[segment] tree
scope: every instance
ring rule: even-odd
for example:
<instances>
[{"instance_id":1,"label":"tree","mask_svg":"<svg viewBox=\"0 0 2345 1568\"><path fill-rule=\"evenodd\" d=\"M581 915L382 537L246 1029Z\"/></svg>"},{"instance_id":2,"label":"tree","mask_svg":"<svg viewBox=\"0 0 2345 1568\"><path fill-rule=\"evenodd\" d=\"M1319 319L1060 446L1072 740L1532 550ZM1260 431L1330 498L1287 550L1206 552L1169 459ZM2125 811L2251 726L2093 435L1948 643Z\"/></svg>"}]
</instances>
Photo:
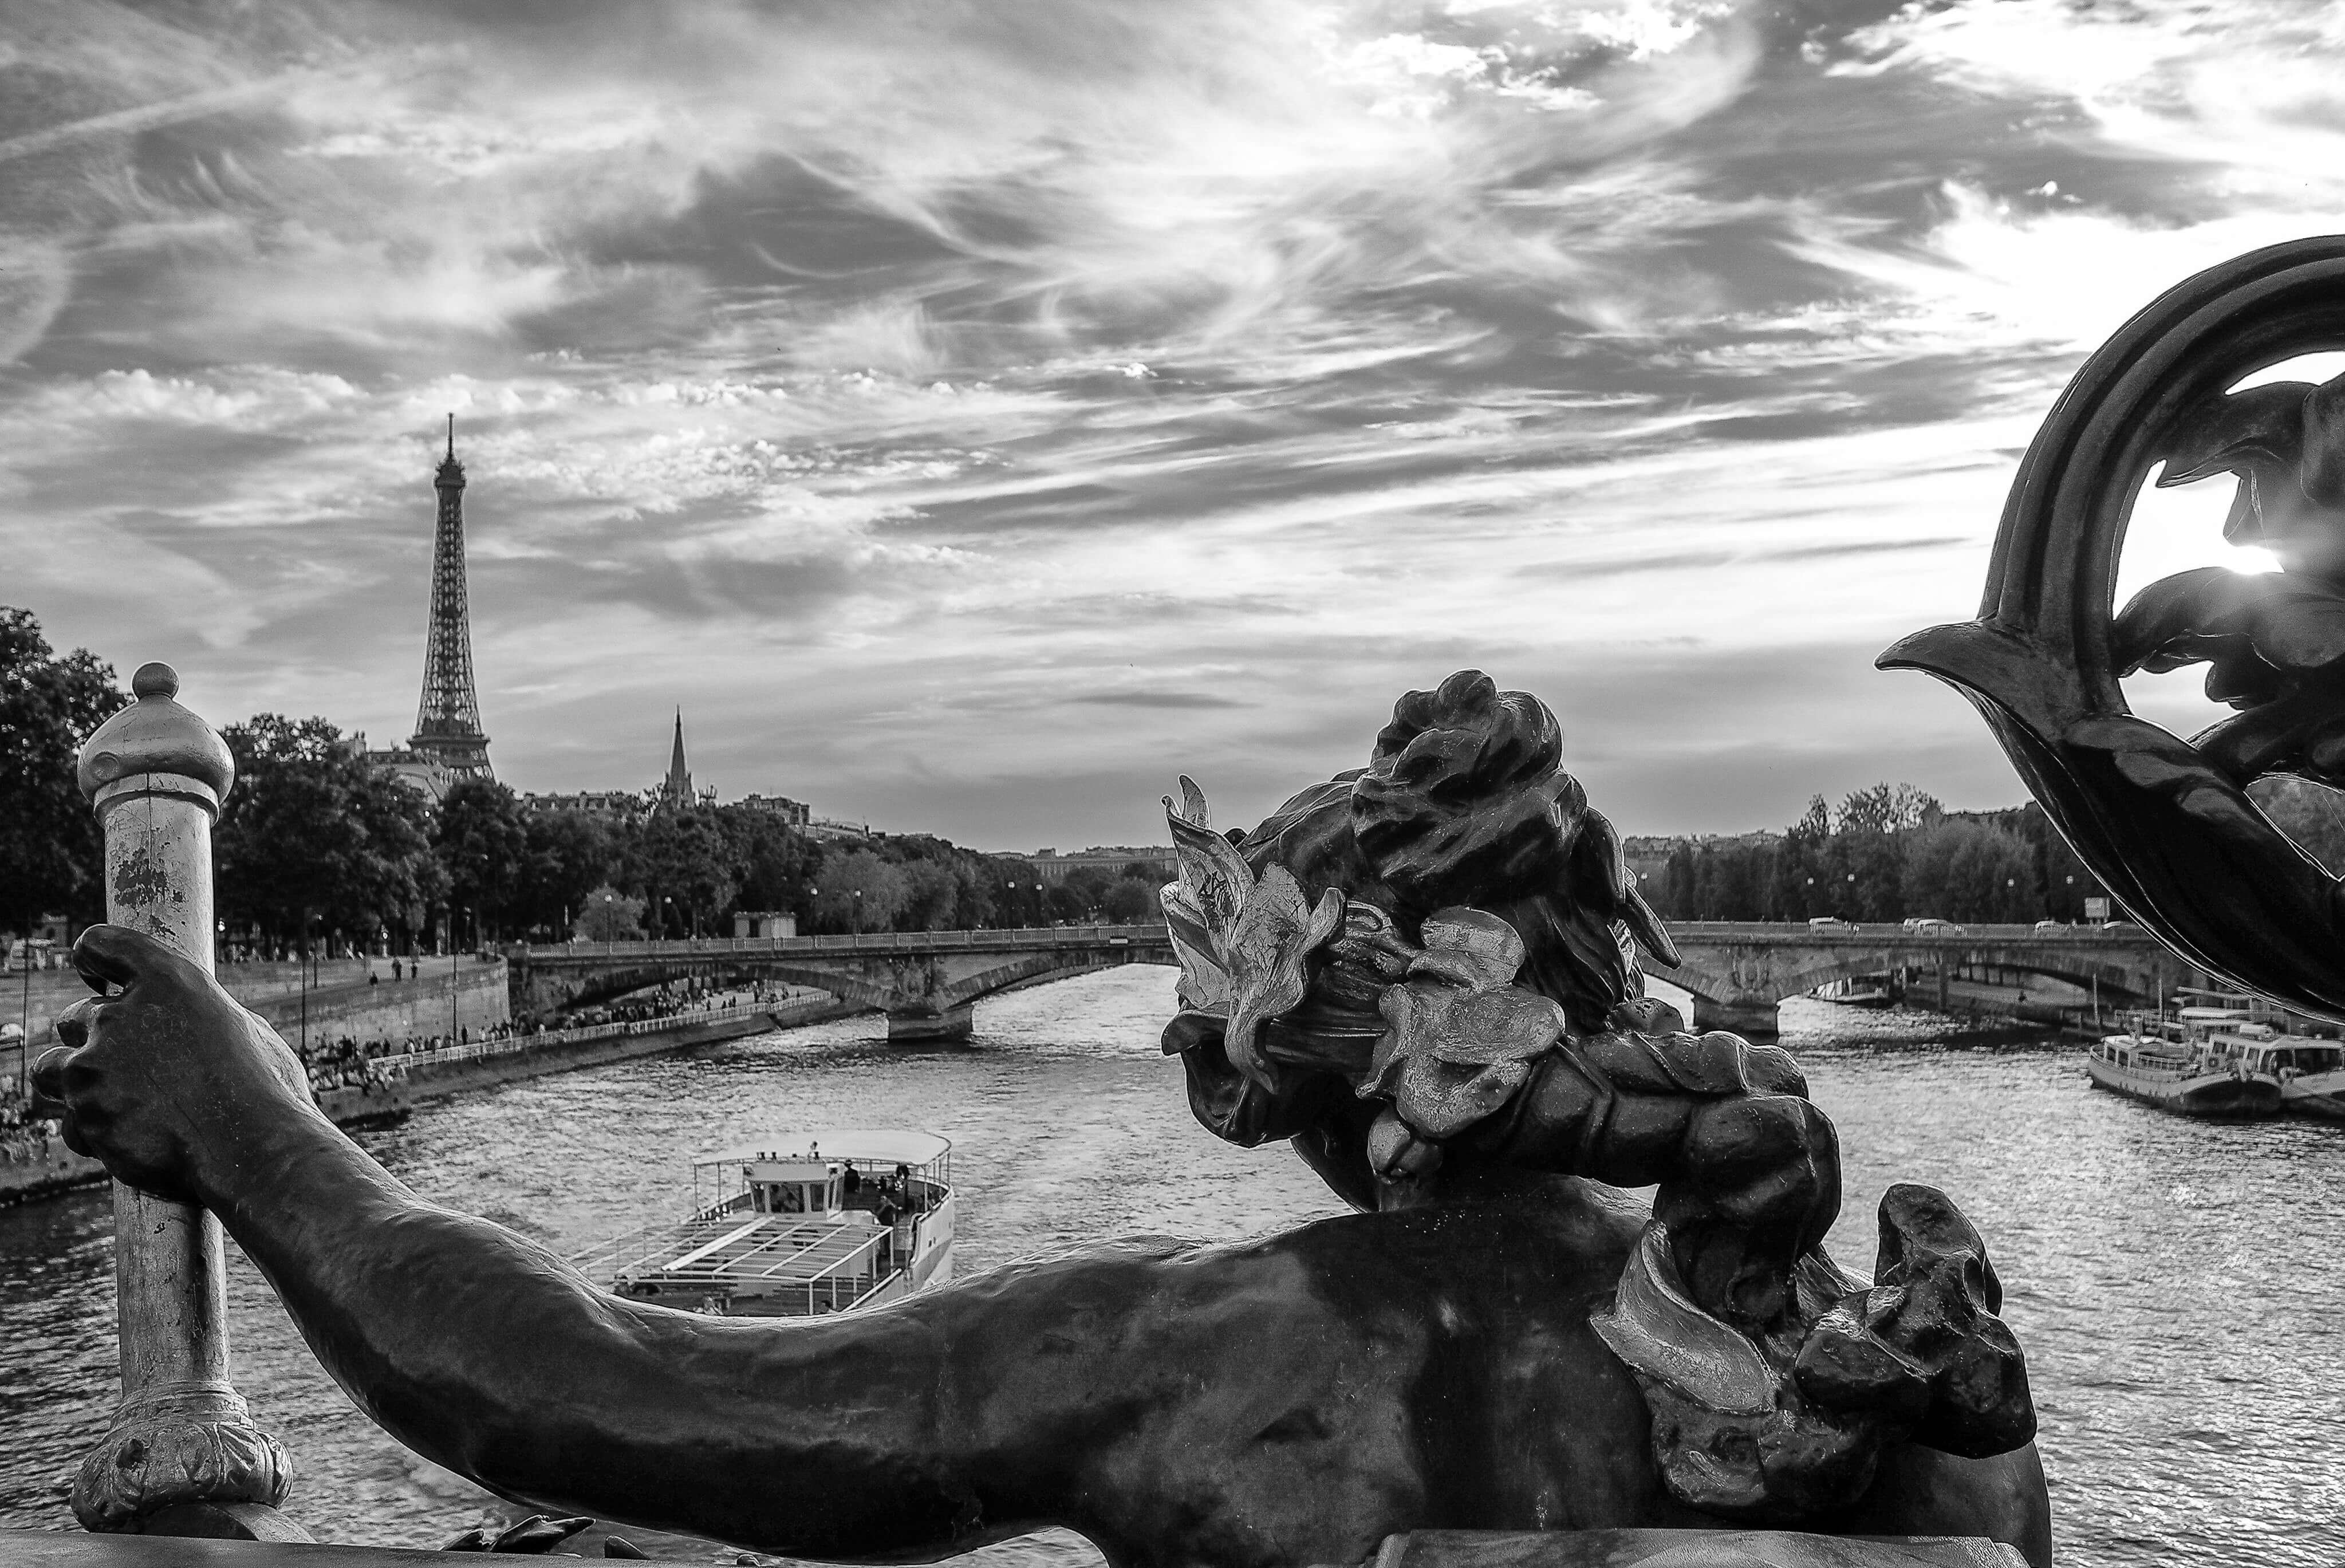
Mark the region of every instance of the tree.
<instances>
[{"instance_id":1,"label":"tree","mask_svg":"<svg viewBox=\"0 0 2345 1568\"><path fill-rule=\"evenodd\" d=\"M734 908L795 912L804 919L821 860L820 850L799 831L772 813L736 806L716 808L715 813L733 847L738 874Z\"/></svg>"},{"instance_id":2,"label":"tree","mask_svg":"<svg viewBox=\"0 0 2345 1568\"><path fill-rule=\"evenodd\" d=\"M904 871L868 849L860 849L827 860L821 871L820 893L812 905L813 918L831 931L888 931L906 906L908 889Z\"/></svg>"},{"instance_id":3,"label":"tree","mask_svg":"<svg viewBox=\"0 0 2345 1568\"><path fill-rule=\"evenodd\" d=\"M1908 912L1968 921L2014 921L2033 919L2041 907L2035 848L2018 833L1981 817L1950 817L1907 837L1903 874Z\"/></svg>"},{"instance_id":4,"label":"tree","mask_svg":"<svg viewBox=\"0 0 2345 1568\"><path fill-rule=\"evenodd\" d=\"M529 871L529 838L518 799L507 786L489 779L462 779L451 787L442 800L433 821L432 846L446 878L451 905L472 912L475 929L502 934L507 916L523 896Z\"/></svg>"},{"instance_id":5,"label":"tree","mask_svg":"<svg viewBox=\"0 0 2345 1568\"><path fill-rule=\"evenodd\" d=\"M224 918L270 937L306 943L314 921L323 932L366 942L388 928L406 935L421 930L429 903L444 894L447 881L430 850L430 807L418 793L366 762L362 753L328 720L263 714L223 732L239 772L215 833L218 901Z\"/></svg>"},{"instance_id":6,"label":"tree","mask_svg":"<svg viewBox=\"0 0 2345 1568\"><path fill-rule=\"evenodd\" d=\"M645 901L626 895L608 884L587 890L571 930L583 941L609 942L639 940L645 934L641 921Z\"/></svg>"},{"instance_id":7,"label":"tree","mask_svg":"<svg viewBox=\"0 0 2345 1568\"><path fill-rule=\"evenodd\" d=\"M578 812L539 811L527 813L523 820L527 843L522 888L513 908L513 918L526 929L568 930L591 896L605 889L615 858L610 834L600 821Z\"/></svg>"},{"instance_id":8,"label":"tree","mask_svg":"<svg viewBox=\"0 0 2345 1568\"><path fill-rule=\"evenodd\" d=\"M1907 783L1883 783L1850 794L1842 803L1837 826L1841 834L1854 832L1893 833L1917 829L1944 814L1937 799Z\"/></svg>"},{"instance_id":9,"label":"tree","mask_svg":"<svg viewBox=\"0 0 2345 1568\"><path fill-rule=\"evenodd\" d=\"M1101 909L1114 879L1103 871L1091 866L1081 866L1069 871L1064 879L1053 891L1054 895L1062 890L1073 901L1064 906L1068 912L1061 914L1061 901L1054 896L1052 902L1054 915L1071 920L1090 919Z\"/></svg>"},{"instance_id":10,"label":"tree","mask_svg":"<svg viewBox=\"0 0 2345 1568\"><path fill-rule=\"evenodd\" d=\"M113 669L83 649L57 657L47 644L32 613L0 606L0 924L61 911L79 924L103 918L103 842L97 825L75 780L75 763L81 740L127 700L114 684Z\"/></svg>"},{"instance_id":11,"label":"tree","mask_svg":"<svg viewBox=\"0 0 2345 1568\"><path fill-rule=\"evenodd\" d=\"M1658 912L1670 919L1687 920L1694 918L1697 905L1697 873L1694 850L1690 840L1680 840L1672 846L1660 883Z\"/></svg>"},{"instance_id":12,"label":"tree","mask_svg":"<svg viewBox=\"0 0 2345 1568\"><path fill-rule=\"evenodd\" d=\"M712 923L719 912L732 906L739 882L740 864L716 810L689 809L657 812L639 828L627 850L627 881L646 897L654 927L664 935L689 935L703 919Z\"/></svg>"},{"instance_id":13,"label":"tree","mask_svg":"<svg viewBox=\"0 0 2345 1568\"><path fill-rule=\"evenodd\" d=\"M1162 879L1133 875L1128 871L1108 889L1104 903L1106 917L1117 923L1137 923L1151 918L1162 909L1158 899Z\"/></svg>"},{"instance_id":14,"label":"tree","mask_svg":"<svg viewBox=\"0 0 2345 1568\"><path fill-rule=\"evenodd\" d=\"M958 911L959 884L949 865L932 860L918 860L900 867L905 887L905 903L900 923L902 929L929 931L948 929L954 924Z\"/></svg>"}]
</instances>

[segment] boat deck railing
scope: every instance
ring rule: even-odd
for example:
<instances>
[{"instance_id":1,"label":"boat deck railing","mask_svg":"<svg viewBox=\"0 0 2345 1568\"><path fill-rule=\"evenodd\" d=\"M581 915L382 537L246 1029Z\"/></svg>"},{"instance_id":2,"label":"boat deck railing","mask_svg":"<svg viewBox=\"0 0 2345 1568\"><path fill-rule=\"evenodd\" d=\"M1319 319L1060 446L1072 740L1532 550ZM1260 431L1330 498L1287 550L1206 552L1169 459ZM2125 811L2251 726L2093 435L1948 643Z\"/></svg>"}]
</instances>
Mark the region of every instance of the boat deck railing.
<instances>
[{"instance_id":1,"label":"boat deck railing","mask_svg":"<svg viewBox=\"0 0 2345 1568\"><path fill-rule=\"evenodd\" d=\"M787 1292L805 1286L808 1308L849 1307L892 1277L895 1266L879 1260L880 1247L895 1239L893 1229L837 1226L786 1215L756 1214L744 1221L737 1211L675 1225L646 1227L574 1257L573 1262L597 1280L711 1293L740 1285L781 1286Z\"/></svg>"}]
</instances>

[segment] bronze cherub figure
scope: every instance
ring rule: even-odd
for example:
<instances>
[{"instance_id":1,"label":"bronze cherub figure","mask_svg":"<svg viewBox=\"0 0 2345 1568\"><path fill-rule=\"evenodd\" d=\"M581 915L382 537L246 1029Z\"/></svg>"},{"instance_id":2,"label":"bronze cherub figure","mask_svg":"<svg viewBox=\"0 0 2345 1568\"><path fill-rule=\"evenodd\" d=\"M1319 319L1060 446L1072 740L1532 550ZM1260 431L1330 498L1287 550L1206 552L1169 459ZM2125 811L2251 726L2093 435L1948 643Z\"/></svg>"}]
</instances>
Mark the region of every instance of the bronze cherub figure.
<instances>
[{"instance_id":1,"label":"bronze cherub figure","mask_svg":"<svg viewBox=\"0 0 2345 1568\"><path fill-rule=\"evenodd\" d=\"M1901 1185L1883 1197L1878 1284L1846 1279L1821 1249L1841 1200L1836 1138L1789 1054L1721 1032L1691 1034L1673 1009L1645 995L1638 950L1674 965L1676 952L1623 866L1618 836L1561 764L1561 729L1545 705L1469 670L1400 700L1366 767L1304 790L1248 834L1214 833L1203 793L1184 777L1182 805L1165 800L1182 873L1162 899L1184 972L1164 1047L1182 1057L1199 1120L1241 1145L1287 1137L1342 1196L1367 1211L1435 1210L1572 1176L1623 1187L1659 1184L1651 1218L1594 1328L1645 1390L1659 1473L1680 1501L1719 1514L1786 1523L1847 1508L1864 1494L1883 1450L1908 1440L1974 1459L2017 1449L2035 1431L2022 1355L1996 1314L2001 1292L1980 1237L1941 1193Z\"/></svg>"}]
</instances>

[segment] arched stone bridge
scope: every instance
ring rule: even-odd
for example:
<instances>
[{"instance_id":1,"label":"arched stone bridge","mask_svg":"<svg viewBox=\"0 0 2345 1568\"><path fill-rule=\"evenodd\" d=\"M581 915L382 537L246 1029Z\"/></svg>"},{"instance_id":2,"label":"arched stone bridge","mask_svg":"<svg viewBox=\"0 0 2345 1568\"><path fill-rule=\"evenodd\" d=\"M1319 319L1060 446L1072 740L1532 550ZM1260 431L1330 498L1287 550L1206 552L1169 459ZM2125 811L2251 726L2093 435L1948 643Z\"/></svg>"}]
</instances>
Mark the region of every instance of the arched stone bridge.
<instances>
[{"instance_id":1,"label":"arched stone bridge","mask_svg":"<svg viewBox=\"0 0 2345 1568\"><path fill-rule=\"evenodd\" d=\"M515 1014L592 1005L645 987L695 976L715 980L769 980L812 986L888 1014L890 1039L965 1038L976 1001L1004 991L1132 962L1172 964L1174 961L1168 933L1161 923L1150 924L773 938L709 938L681 942L584 942L513 948L506 952Z\"/></svg>"},{"instance_id":2,"label":"arched stone bridge","mask_svg":"<svg viewBox=\"0 0 2345 1568\"><path fill-rule=\"evenodd\" d=\"M976 1001L1005 991L1127 963L1171 964L1175 961L1164 926L1147 924L777 938L712 938L688 942L581 942L508 950L515 1013L592 1005L639 989L689 977L772 980L816 987L888 1014L890 1039L959 1038L968 1034ZM1886 924L1821 926L1758 922L1671 922L1684 963L1675 972L1653 966L1650 973L1692 994L1694 1025L1764 1036L1775 1033L1777 1003L1823 983L1904 966L1938 972L1980 965L2063 980L2119 1006L2146 1004L2173 984L2207 983L2137 927L1980 925L1915 932Z\"/></svg>"},{"instance_id":3,"label":"arched stone bridge","mask_svg":"<svg viewBox=\"0 0 2345 1568\"><path fill-rule=\"evenodd\" d=\"M2208 983L2147 933L2132 925L2038 927L1993 924L1915 931L1891 924L1811 925L1756 922L1671 922L1669 928L1685 962L1675 971L1650 965L1649 974L1689 992L1694 999L1692 1024L1764 1035L1776 1032L1776 1003L1829 982L1906 967L1944 973L1965 966L1982 965L2066 981L2118 1006L2145 1005L2175 984Z\"/></svg>"}]
</instances>

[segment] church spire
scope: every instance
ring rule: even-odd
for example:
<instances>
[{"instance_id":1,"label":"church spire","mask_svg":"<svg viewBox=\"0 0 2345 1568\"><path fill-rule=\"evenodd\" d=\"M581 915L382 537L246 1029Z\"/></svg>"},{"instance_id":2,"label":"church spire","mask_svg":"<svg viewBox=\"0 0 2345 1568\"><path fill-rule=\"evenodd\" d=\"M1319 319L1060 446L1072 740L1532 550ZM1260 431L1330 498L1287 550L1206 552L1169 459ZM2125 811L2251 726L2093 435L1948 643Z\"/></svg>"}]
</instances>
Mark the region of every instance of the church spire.
<instances>
[{"instance_id":1,"label":"church spire","mask_svg":"<svg viewBox=\"0 0 2345 1568\"><path fill-rule=\"evenodd\" d=\"M671 761L661 792L668 802L679 808L690 807L695 801L692 779L687 768L680 707L675 714Z\"/></svg>"}]
</instances>

